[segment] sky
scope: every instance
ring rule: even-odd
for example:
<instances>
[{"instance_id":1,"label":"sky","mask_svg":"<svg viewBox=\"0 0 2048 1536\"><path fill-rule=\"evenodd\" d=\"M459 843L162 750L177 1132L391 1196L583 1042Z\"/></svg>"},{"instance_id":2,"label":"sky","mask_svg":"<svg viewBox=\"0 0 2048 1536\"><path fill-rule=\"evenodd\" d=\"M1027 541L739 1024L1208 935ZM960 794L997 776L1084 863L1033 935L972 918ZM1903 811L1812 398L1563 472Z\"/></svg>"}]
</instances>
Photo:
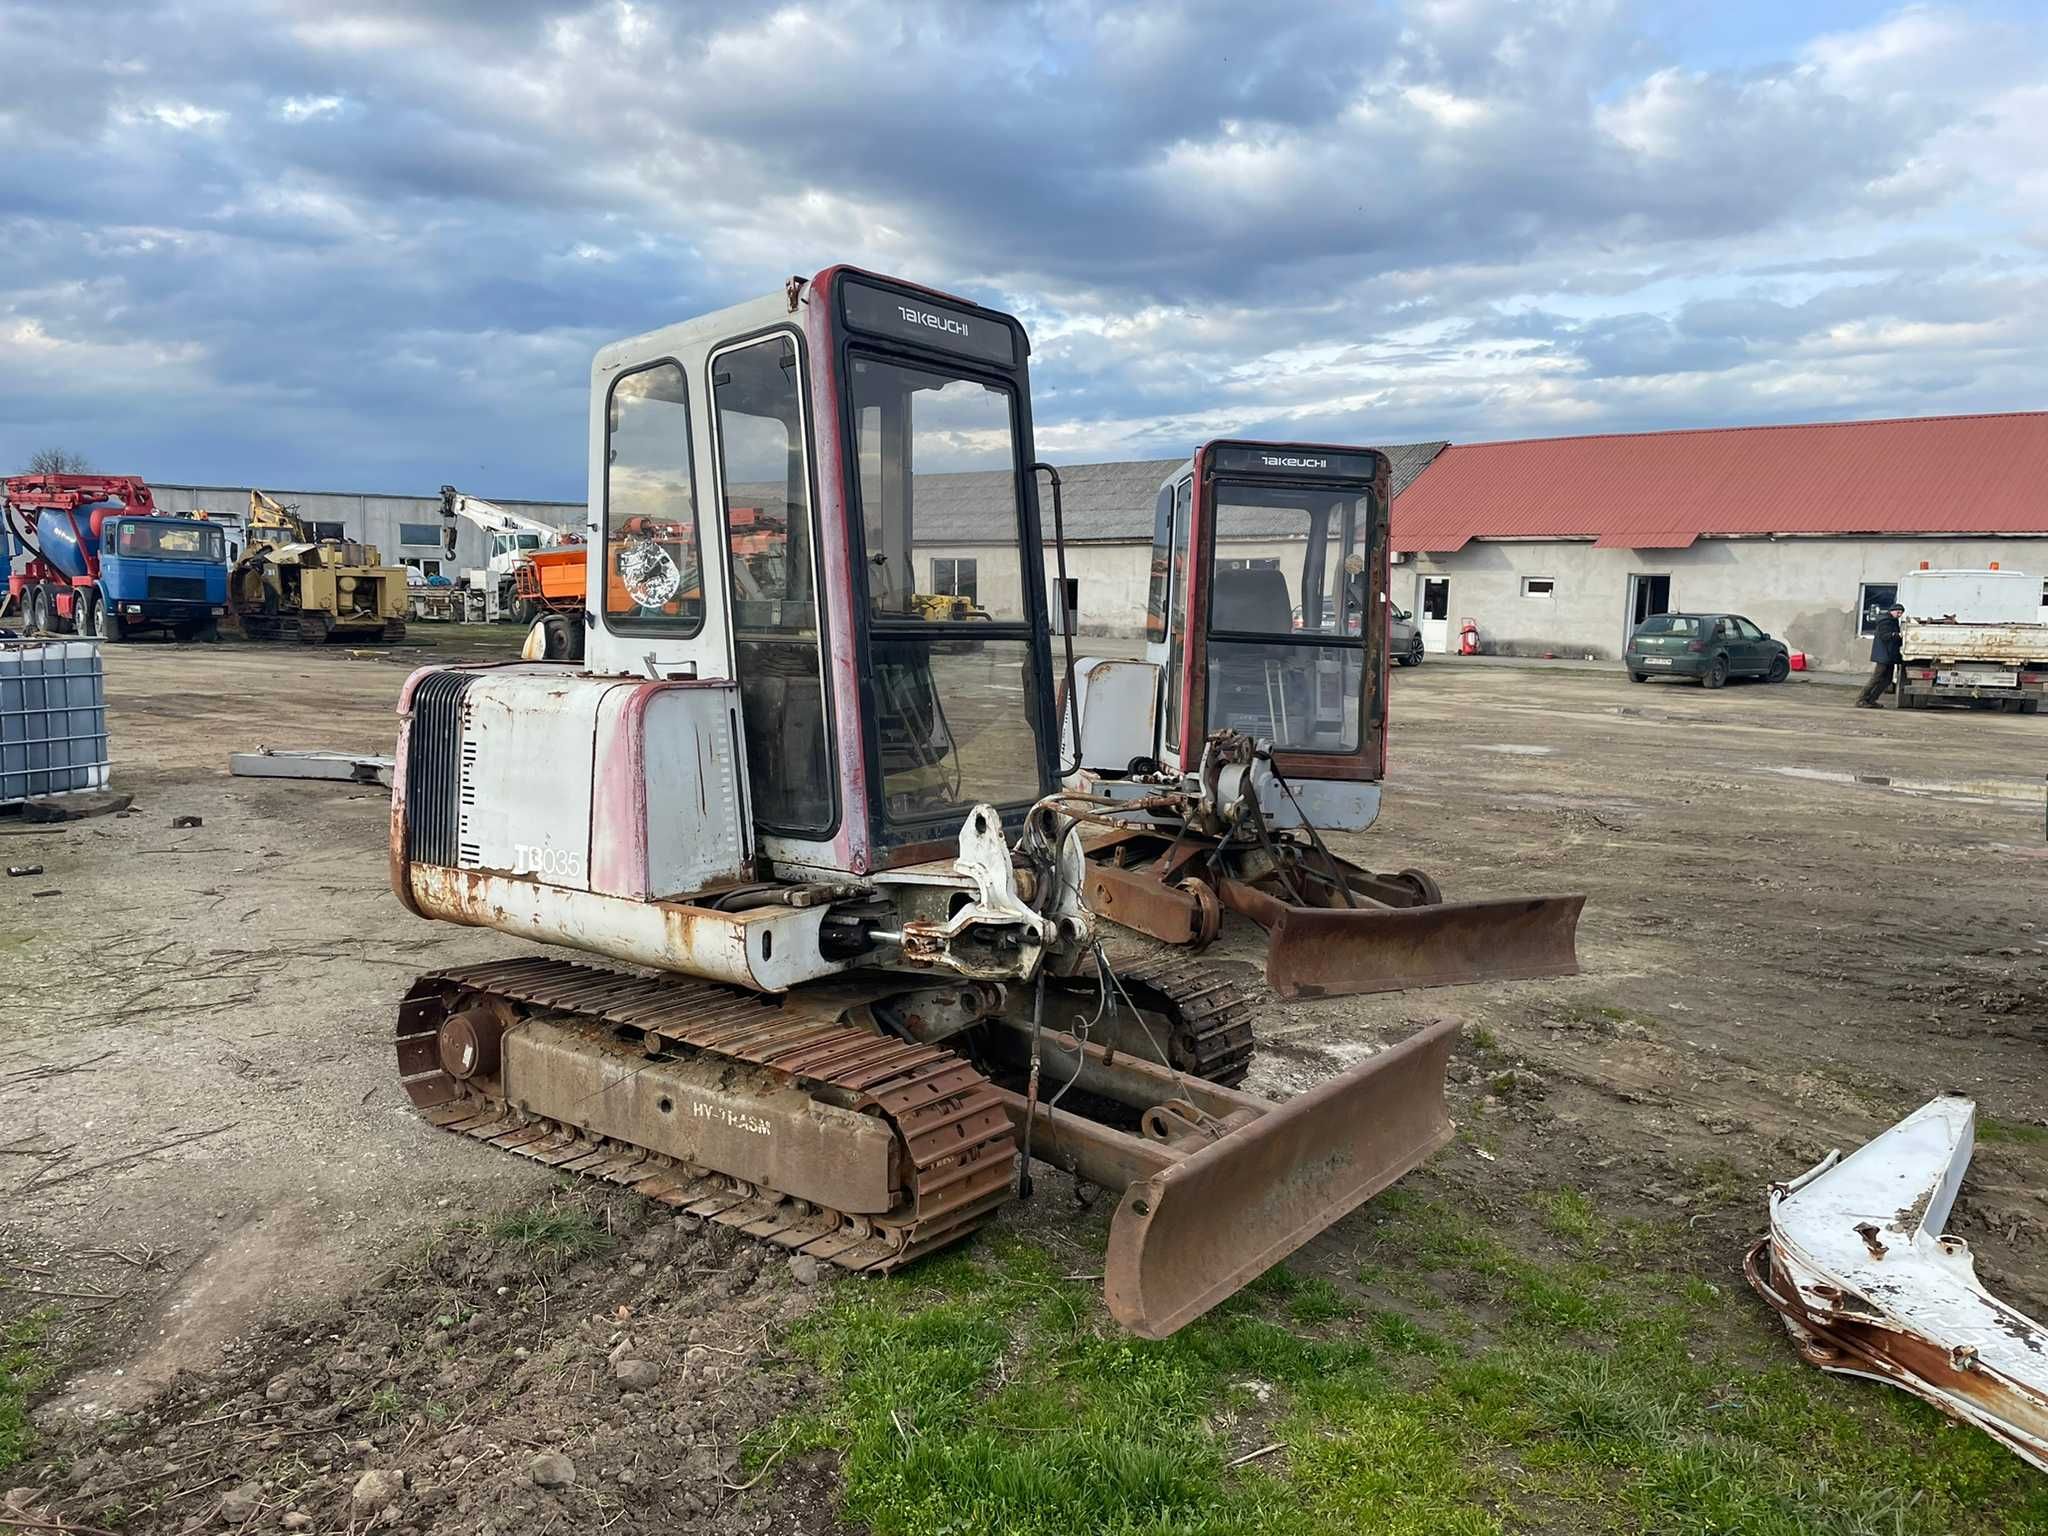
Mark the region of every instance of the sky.
<instances>
[{"instance_id":1,"label":"sky","mask_svg":"<svg viewBox=\"0 0 2048 1536\"><path fill-rule=\"evenodd\" d=\"M600 344L780 288L785 277L851 261L1012 310L1030 330L1038 451L1054 461L1171 457L1220 434L1346 442L1454 440L2048 408L2048 7L2022 3L1886 6L1751 0L1391 0L1347 5L953 0L808 5L297 0L0 0L0 469L62 445L104 470L186 482L583 499L588 363Z\"/></svg>"}]
</instances>

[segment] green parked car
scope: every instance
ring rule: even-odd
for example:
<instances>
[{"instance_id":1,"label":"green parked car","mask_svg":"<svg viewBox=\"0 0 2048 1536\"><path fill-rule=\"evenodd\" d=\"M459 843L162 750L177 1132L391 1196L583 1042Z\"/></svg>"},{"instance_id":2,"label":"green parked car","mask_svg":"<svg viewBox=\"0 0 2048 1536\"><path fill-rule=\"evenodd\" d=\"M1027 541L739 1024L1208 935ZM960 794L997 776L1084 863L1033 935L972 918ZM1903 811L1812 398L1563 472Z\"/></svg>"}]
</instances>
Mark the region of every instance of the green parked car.
<instances>
[{"instance_id":1,"label":"green parked car","mask_svg":"<svg viewBox=\"0 0 2048 1536\"><path fill-rule=\"evenodd\" d=\"M1741 615L1669 613L1650 616L1632 633L1623 659L1633 682L1644 683L1657 676L1686 678L1717 689L1734 677L1753 677L1774 683L1783 682L1790 673L1789 648Z\"/></svg>"}]
</instances>

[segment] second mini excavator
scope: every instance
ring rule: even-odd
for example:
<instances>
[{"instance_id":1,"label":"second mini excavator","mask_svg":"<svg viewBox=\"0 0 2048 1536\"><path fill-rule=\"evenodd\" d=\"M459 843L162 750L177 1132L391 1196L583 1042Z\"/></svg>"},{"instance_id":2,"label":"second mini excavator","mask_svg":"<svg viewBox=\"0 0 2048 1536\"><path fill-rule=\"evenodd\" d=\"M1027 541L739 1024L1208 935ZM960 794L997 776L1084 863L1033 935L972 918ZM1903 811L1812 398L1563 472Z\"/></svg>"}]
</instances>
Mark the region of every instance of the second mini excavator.
<instances>
[{"instance_id":1,"label":"second mini excavator","mask_svg":"<svg viewBox=\"0 0 2048 1536\"><path fill-rule=\"evenodd\" d=\"M1162 484L1157 499L1144 659L1088 658L1076 664L1072 694L1061 701L1071 786L1096 803L1084 895L1095 914L1170 944L1201 947L1216 937L1225 908L1267 928L1266 982L1279 997L1301 998L1575 973L1575 932L1585 897L1575 894L1450 901L1422 870L1376 873L1334 856L1322 834L1365 831L1377 817L1387 758L1390 460L1377 449L1220 440L1203 446Z\"/></svg>"}]
</instances>

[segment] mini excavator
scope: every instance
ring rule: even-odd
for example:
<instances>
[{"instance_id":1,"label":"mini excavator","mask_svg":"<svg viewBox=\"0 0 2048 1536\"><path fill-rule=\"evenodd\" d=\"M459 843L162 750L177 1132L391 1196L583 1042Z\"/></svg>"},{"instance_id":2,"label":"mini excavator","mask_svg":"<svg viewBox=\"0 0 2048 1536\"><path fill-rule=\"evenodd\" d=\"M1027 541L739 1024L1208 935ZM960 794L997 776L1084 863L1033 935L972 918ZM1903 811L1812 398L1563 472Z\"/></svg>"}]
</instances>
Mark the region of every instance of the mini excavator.
<instances>
[{"instance_id":1,"label":"mini excavator","mask_svg":"<svg viewBox=\"0 0 2048 1536\"><path fill-rule=\"evenodd\" d=\"M1284 1103L1237 1089L1252 1040L1245 1001L1186 955L1121 973L1107 965L1082 896L1087 861L1062 782L1025 332L1010 315L864 271L835 266L753 302L605 347L593 361L589 446L591 519L583 659L434 666L404 686L390 835L391 884L420 917L497 929L554 949L420 976L400 1006L394 1048L405 1091L432 1124L521 1156L594 1177L853 1271L886 1272L964 1237L1028 1186L1034 1159L1118 1194L1104 1274L1111 1315L1142 1336L1170 1334L1424 1160L1451 1137L1442 1086L1453 1025L1434 1025ZM912 574L929 476L995 469L1009 486L995 523L1014 558L983 561L973 647L919 608Z\"/></svg>"}]
</instances>

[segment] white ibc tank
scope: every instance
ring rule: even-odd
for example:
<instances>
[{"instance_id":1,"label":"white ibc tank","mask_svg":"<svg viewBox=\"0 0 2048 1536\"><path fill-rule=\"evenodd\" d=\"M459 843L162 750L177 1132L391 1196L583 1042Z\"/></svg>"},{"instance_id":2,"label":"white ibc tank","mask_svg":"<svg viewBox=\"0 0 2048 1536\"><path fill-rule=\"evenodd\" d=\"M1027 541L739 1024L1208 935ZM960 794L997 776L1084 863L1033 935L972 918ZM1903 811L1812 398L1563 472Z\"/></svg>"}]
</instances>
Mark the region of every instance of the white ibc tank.
<instances>
[{"instance_id":1,"label":"white ibc tank","mask_svg":"<svg viewBox=\"0 0 2048 1536\"><path fill-rule=\"evenodd\" d=\"M89 640L0 640L0 806L52 795L70 794L106 788L109 778L109 752L100 646Z\"/></svg>"}]
</instances>

